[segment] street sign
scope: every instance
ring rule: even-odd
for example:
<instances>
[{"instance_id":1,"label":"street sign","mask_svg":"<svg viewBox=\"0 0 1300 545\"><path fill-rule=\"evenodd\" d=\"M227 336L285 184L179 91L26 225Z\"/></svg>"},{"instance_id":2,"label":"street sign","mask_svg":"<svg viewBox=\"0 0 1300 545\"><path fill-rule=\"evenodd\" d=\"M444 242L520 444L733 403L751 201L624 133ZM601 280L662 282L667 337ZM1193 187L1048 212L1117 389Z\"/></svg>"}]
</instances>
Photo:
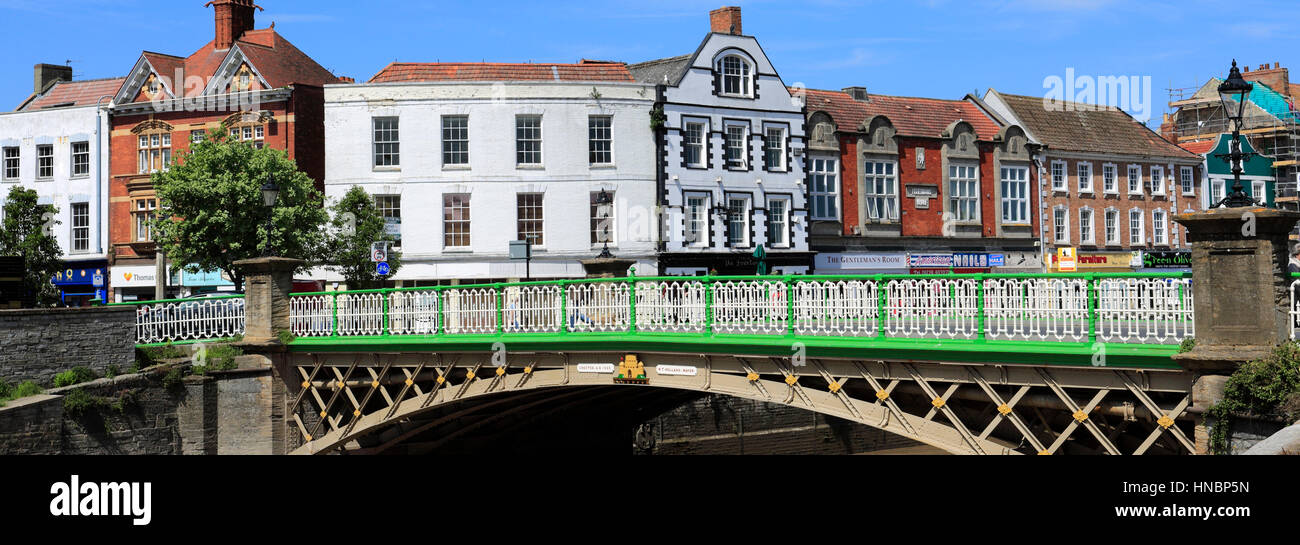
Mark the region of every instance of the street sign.
<instances>
[{"instance_id":1,"label":"street sign","mask_svg":"<svg viewBox=\"0 0 1300 545\"><path fill-rule=\"evenodd\" d=\"M104 277L102 273L96 272L92 278L92 283L93 287L100 288L104 287Z\"/></svg>"},{"instance_id":2,"label":"street sign","mask_svg":"<svg viewBox=\"0 0 1300 545\"><path fill-rule=\"evenodd\" d=\"M1078 271L1078 266L1077 255L1074 248L1058 248L1058 272L1065 273L1073 273Z\"/></svg>"},{"instance_id":3,"label":"street sign","mask_svg":"<svg viewBox=\"0 0 1300 545\"><path fill-rule=\"evenodd\" d=\"M510 259L515 260L526 260L531 258L531 246L530 241L524 240L522 241L509 241L509 247Z\"/></svg>"},{"instance_id":4,"label":"street sign","mask_svg":"<svg viewBox=\"0 0 1300 545\"><path fill-rule=\"evenodd\" d=\"M387 257L388 257L387 242L374 242L371 249L372 259L373 262L379 263L388 261Z\"/></svg>"},{"instance_id":5,"label":"street sign","mask_svg":"<svg viewBox=\"0 0 1300 545\"><path fill-rule=\"evenodd\" d=\"M388 276L391 271L389 264L385 262L381 262L377 264L377 274L383 276Z\"/></svg>"}]
</instances>

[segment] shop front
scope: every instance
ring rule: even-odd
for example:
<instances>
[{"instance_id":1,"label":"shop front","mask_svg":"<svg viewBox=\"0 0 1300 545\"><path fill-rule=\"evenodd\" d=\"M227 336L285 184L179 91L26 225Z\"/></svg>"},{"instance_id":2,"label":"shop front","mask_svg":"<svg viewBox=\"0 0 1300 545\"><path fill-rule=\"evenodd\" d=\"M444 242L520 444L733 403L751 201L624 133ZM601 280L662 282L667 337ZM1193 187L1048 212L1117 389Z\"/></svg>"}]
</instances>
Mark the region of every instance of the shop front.
<instances>
[{"instance_id":1,"label":"shop front","mask_svg":"<svg viewBox=\"0 0 1300 545\"><path fill-rule=\"evenodd\" d=\"M1078 252L1076 258L1077 272L1084 273L1125 273L1134 272L1136 268L1141 266L1141 252ZM1049 257L1051 264L1048 273L1061 273L1059 259L1059 255L1053 253Z\"/></svg>"},{"instance_id":2,"label":"shop front","mask_svg":"<svg viewBox=\"0 0 1300 545\"><path fill-rule=\"evenodd\" d=\"M193 296L214 293L235 293L235 285L226 272L220 270L192 272L186 269L180 269L180 285L187 296Z\"/></svg>"},{"instance_id":3,"label":"shop front","mask_svg":"<svg viewBox=\"0 0 1300 545\"><path fill-rule=\"evenodd\" d=\"M757 274L760 260L749 253L682 253L666 253L660 255L660 267L667 276L701 276L707 274L726 276L751 276ZM808 252L773 252L766 254L763 260L770 275L787 275L808 274L813 267L815 254Z\"/></svg>"},{"instance_id":4,"label":"shop front","mask_svg":"<svg viewBox=\"0 0 1300 545\"><path fill-rule=\"evenodd\" d=\"M115 266L111 268L109 287L113 294L113 302L119 303L124 302L147 301L155 299L155 291L158 279L155 266L150 265L142 266ZM169 289L165 297L176 297L179 293L174 289Z\"/></svg>"},{"instance_id":5,"label":"shop front","mask_svg":"<svg viewBox=\"0 0 1300 545\"><path fill-rule=\"evenodd\" d=\"M884 274L906 274L909 270L907 253L863 252L861 253L821 253L816 256L814 274L821 275L861 275Z\"/></svg>"},{"instance_id":6,"label":"shop front","mask_svg":"<svg viewBox=\"0 0 1300 545\"><path fill-rule=\"evenodd\" d=\"M1137 272L1170 273L1190 273L1192 269L1192 255L1190 251L1142 251L1141 267Z\"/></svg>"},{"instance_id":7,"label":"shop front","mask_svg":"<svg viewBox=\"0 0 1300 545\"><path fill-rule=\"evenodd\" d=\"M86 307L91 305L92 300L98 299L106 302L106 279L105 275L108 270L107 261L91 261L87 262L65 263L65 269L56 274L51 282L59 289L60 295L59 306L76 307Z\"/></svg>"},{"instance_id":8,"label":"shop front","mask_svg":"<svg viewBox=\"0 0 1300 545\"><path fill-rule=\"evenodd\" d=\"M976 253L954 253L950 254L910 254L908 260L909 274L989 274L994 263L1002 262L1004 257L1000 254Z\"/></svg>"}]
</instances>

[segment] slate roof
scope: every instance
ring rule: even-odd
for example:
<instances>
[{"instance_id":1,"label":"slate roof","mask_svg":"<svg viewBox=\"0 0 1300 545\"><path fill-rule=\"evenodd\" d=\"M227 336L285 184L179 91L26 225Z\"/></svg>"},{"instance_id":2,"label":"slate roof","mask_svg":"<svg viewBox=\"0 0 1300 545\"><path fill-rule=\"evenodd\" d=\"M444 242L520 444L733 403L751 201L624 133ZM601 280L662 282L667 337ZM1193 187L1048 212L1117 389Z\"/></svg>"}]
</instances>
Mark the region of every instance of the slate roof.
<instances>
[{"instance_id":1,"label":"slate roof","mask_svg":"<svg viewBox=\"0 0 1300 545\"><path fill-rule=\"evenodd\" d=\"M905 136L937 138L954 122L961 120L970 123L975 130L978 139L987 141L992 139L1000 130L998 123L983 112L974 104L969 101L880 95L870 94L866 102L855 100L845 92L791 88L791 93L797 95L804 92L808 113L823 111L832 117L839 131L850 132L874 116L881 115L888 117L899 135Z\"/></svg>"},{"instance_id":2,"label":"slate roof","mask_svg":"<svg viewBox=\"0 0 1300 545\"><path fill-rule=\"evenodd\" d=\"M689 67L692 55L684 55L675 57L660 59L634 64L628 67L636 81L649 84L665 84L674 86L679 84Z\"/></svg>"},{"instance_id":3,"label":"slate roof","mask_svg":"<svg viewBox=\"0 0 1300 545\"><path fill-rule=\"evenodd\" d=\"M625 63L585 60L577 64L533 63L392 63L370 79L370 83L464 81L544 81L635 82Z\"/></svg>"},{"instance_id":4,"label":"slate roof","mask_svg":"<svg viewBox=\"0 0 1300 545\"><path fill-rule=\"evenodd\" d=\"M1193 154L1169 142L1122 110L1099 107L1089 104L1061 102L1059 108L1046 108L1044 98L1000 93L998 95L1019 120L1021 124L1043 144L1054 150L1110 154L1121 154L1151 157L1192 158Z\"/></svg>"},{"instance_id":5,"label":"slate roof","mask_svg":"<svg viewBox=\"0 0 1300 545\"><path fill-rule=\"evenodd\" d=\"M93 105L101 98L107 95L111 98L123 84L126 78L109 78L103 79L63 82L58 83L41 95L29 98L19 109L19 111L32 111L55 107L68 107Z\"/></svg>"}]
</instances>

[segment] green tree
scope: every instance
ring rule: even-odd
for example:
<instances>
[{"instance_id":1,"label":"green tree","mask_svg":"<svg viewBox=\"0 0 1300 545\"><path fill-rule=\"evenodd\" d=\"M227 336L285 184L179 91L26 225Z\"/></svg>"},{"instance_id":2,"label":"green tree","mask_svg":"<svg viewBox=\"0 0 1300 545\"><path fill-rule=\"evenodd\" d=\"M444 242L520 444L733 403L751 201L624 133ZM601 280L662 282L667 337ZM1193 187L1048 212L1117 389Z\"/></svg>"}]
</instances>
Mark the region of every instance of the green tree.
<instances>
[{"instance_id":1,"label":"green tree","mask_svg":"<svg viewBox=\"0 0 1300 545\"><path fill-rule=\"evenodd\" d=\"M322 205L322 197L311 179L282 151L269 148L256 149L249 144L226 138L227 129L223 126L176 159L169 169L154 173L152 181L160 201L155 227L155 240L171 261L187 265L190 272L223 270L229 273L237 288L243 290L243 277L233 266L233 262L263 256L266 250L268 210L263 203L261 188L270 177L279 186L279 198L272 212L271 244L276 256L303 259L310 264L318 259L323 239L322 227L329 219Z\"/></svg>"},{"instance_id":2,"label":"green tree","mask_svg":"<svg viewBox=\"0 0 1300 545\"><path fill-rule=\"evenodd\" d=\"M39 205L36 190L13 186L3 204L3 221L0 225L0 255L23 257L25 267L24 284L40 306L51 306L58 302L58 291L51 281L62 268L62 252L52 231L53 226L60 224L55 218L59 210L51 205Z\"/></svg>"},{"instance_id":3,"label":"green tree","mask_svg":"<svg viewBox=\"0 0 1300 545\"><path fill-rule=\"evenodd\" d=\"M377 274L376 265L371 259L371 247L374 242L394 242L396 238L385 231L385 220L380 214L372 197L360 186L353 186L340 200L331 206L331 226L327 248L323 257L328 270L341 274L351 289L380 287L385 278ZM388 257L391 274L395 274L401 265L401 257L399 252L390 251Z\"/></svg>"}]
</instances>

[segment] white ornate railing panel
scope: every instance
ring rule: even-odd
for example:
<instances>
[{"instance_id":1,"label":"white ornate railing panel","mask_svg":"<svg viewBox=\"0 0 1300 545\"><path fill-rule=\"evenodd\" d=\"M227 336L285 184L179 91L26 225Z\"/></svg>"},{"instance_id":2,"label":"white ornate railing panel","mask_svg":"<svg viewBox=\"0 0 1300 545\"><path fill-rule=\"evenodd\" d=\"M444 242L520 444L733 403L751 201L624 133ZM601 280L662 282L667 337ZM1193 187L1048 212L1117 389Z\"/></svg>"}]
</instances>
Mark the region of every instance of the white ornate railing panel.
<instances>
[{"instance_id":1,"label":"white ornate railing panel","mask_svg":"<svg viewBox=\"0 0 1300 545\"><path fill-rule=\"evenodd\" d=\"M1106 278L1097 280L1098 308L1097 338L1104 342L1151 344L1178 344L1187 338L1194 337L1193 298L1190 279L1162 278Z\"/></svg>"},{"instance_id":2,"label":"white ornate railing panel","mask_svg":"<svg viewBox=\"0 0 1300 545\"><path fill-rule=\"evenodd\" d=\"M389 313L389 333L393 335L432 335L438 333L439 321L439 292L432 290L402 291L390 293L388 297Z\"/></svg>"},{"instance_id":3,"label":"white ornate railing panel","mask_svg":"<svg viewBox=\"0 0 1300 545\"><path fill-rule=\"evenodd\" d=\"M443 291L443 315L445 320L444 329L447 334L482 334L495 333L498 328L498 291L492 288L472 288L468 289L451 289Z\"/></svg>"},{"instance_id":4,"label":"white ornate railing panel","mask_svg":"<svg viewBox=\"0 0 1300 545\"><path fill-rule=\"evenodd\" d=\"M988 339L1008 340L1084 342L1088 340L1090 328L1089 311L1089 282L1082 278L1033 278L1029 279L999 278L984 280L984 300L986 335Z\"/></svg>"},{"instance_id":5,"label":"white ornate railing panel","mask_svg":"<svg viewBox=\"0 0 1300 545\"><path fill-rule=\"evenodd\" d=\"M380 293L344 293L335 296L338 309L338 336L376 336L384 334L384 305L385 297Z\"/></svg>"},{"instance_id":6,"label":"white ornate railing panel","mask_svg":"<svg viewBox=\"0 0 1300 545\"><path fill-rule=\"evenodd\" d=\"M504 301L505 331L513 333L525 333L560 332L561 323L560 286L550 286L513 286L504 288Z\"/></svg>"},{"instance_id":7,"label":"white ornate railing panel","mask_svg":"<svg viewBox=\"0 0 1300 545\"><path fill-rule=\"evenodd\" d=\"M797 335L867 337L878 335L880 302L878 289L874 281L838 280L822 282L797 282L795 290L795 331Z\"/></svg>"},{"instance_id":8,"label":"white ornate railing panel","mask_svg":"<svg viewBox=\"0 0 1300 545\"><path fill-rule=\"evenodd\" d=\"M978 297L976 280L968 278L921 279L888 280L886 298L886 329L889 337L934 338L975 338L978 334Z\"/></svg>"},{"instance_id":9,"label":"white ornate railing panel","mask_svg":"<svg viewBox=\"0 0 1300 545\"><path fill-rule=\"evenodd\" d=\"M629 330L630 318L630 300L631 288L625 283L599 283L571 285L566 288L566 322L570 332L625 332Z\"/></svg>"},{"instance_id":10,"label":"white ornate railing panel","mask_svg":"<svg viewBox=\"0 0 1300 545\"><path fill-rule=\"evenodd\" d=\"M290 298L290 313L291 329L296 336L303 337L319 337L332 336L334 332L334 297L330 295L295 296Z\"/></svg>"},{"instance_id":11,"label":"white ornate railing panel","mask_svg":"<svg viewBox=\"0 0 1300 545\"><path fill-rule=\"evenodd\" d=\"M209 300L176 301L139 305L136 310L137 343L145 344L230 338L244 333L244 299L213 299Z\"/></svg>"},{"instance_id":12,"label":"white ornate railing panel","mask_svg":"<svg viewBox=\"0 0 1300 545\"><path fill-rule=\"evenodd\" d=\"M707 295L704 283L697 281L686 281L682 282L642 282L636 284L636 327L639 332L660 332L701 333L707 331L706 312Z\"/></svg>"},{"instance_id":13,"label":"white ornate railing panel","mask_svg":"<svg viewBox=\"0 0 1300 545\"><path fill-rule=\"evenodd\" d=\"M787 283L776 281L726 281L712 284L713 296L713 324L715 333L734 334L785 334L788 330L789 304Z\"/></svg>"}]
</instances>

